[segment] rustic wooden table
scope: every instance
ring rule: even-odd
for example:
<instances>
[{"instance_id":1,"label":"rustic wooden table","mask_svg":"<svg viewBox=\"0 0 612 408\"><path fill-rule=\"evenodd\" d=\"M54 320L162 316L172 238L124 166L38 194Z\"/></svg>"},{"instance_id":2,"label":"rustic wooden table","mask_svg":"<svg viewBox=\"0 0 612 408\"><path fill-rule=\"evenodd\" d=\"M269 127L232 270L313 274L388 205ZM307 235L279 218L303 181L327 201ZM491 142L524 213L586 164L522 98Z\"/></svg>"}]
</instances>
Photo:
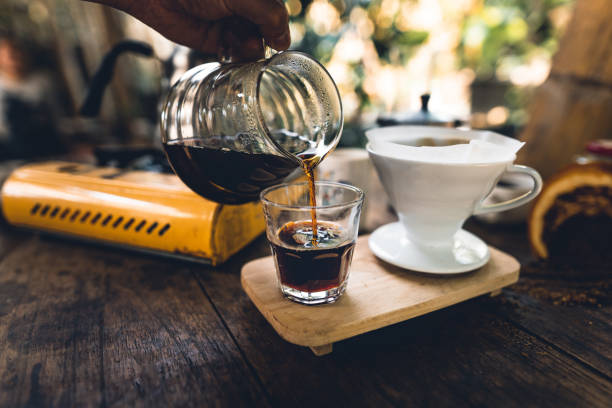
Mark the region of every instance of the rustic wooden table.
<instances>
[{"instance_id":1,"label":"rustic wooden table","mask_svg":"<svg viewBox=\"0 0 612 408\"><path fill-rule=\"evenodd\" d=\"M223 267L212 268L24 232L0 222L0 407L127 406L357 406L551 406L610 406L612 399L612 310L607 278L576 279L530 259L524 229L485 226L470 221L469 229L516 257L523 265L521 281L494 298L482 297L434 313L334 344L333 354L317 358L310 350L283 341L261 316L240 287L240 268L246 261L269 254L266 243L261 237Z\"/></svg>"}]
</instances>

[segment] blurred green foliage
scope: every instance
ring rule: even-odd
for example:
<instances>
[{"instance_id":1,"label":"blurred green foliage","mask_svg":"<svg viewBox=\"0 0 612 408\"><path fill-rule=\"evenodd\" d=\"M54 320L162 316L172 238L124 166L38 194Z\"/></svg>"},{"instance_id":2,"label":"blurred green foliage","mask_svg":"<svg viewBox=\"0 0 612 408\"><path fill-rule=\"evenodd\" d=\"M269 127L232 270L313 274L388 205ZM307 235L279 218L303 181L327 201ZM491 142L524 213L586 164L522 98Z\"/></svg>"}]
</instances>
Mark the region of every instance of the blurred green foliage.
<instances>
[{"instance_id":1,"label":"blurred green foliage","mask_svg":"<svg viewBox=\"0 0 612 408\"><path fill-rule=\"evenodd\" d=\"M463 67L470 67L475 71L477 78L490 78L494 76L497 70L504 62L517 64L527 61L529 57L537 53L551 58L558 46L559 31L553 19L553 11L559 7L571 4L574 0L485 0L484 5L466 18L462 28L462 38L457 50Z\"/></svg>"},{"instance_id":2,"label":"blurred green foliage","mask_svg":"<svg viewBox=\"0 0 612 408\"><path fill-rule=\"evenodd\" d=\"M301 0L301 11L296 15L291 16L291 22L303 24L305 28L304 36L295 49L311 54L324 63L329 61L335 45L342 35L351 25L349 18L352 10L357 7L365 9L373 21L375 19L375 15L380 9L382 0L330 0L329 2L338 12L341 23L339 28L328 33L318 34L306 18L306 13L313 0ZM416 48L427 40L429 33L419 30L399 30L394 15L390 26L384 28L376 27L371 38L381 60L391 63L406 63Z\"/></svg>"},{"instance_id":3,"label":"blurred green foliage","mask_svg":"<svg viewBox=\"0 0 612 408\"><path fill-rule=\"evenodd\" d=\"M507 89L504 98L483 111L497 105L505 105L508 109L508 121L517 126L522 125L526 119L525 108L535 85L541 83L547 74L551 58L557 48L562 29L571 15L571 6L574 0L476 0L471 3L471 9L458 9L465 17L459 20L459 41L455 50L457 70L466 68L473 70L475 80L479 83L504 83ZM372 42L381 64L399 67L406 66L416 50L435 34L402 24L402 10L405 6L412 7L418 4L419 0L386 1L382 0L286 0L293 24L299 25L303 30L300 40L293 47L315 56L325 64L332 58L337 44L347 30L355 29L355 20L351 13L357 7L364 11L372 25L372 30L367 40ZM359 101L360 111L371 104L371 96L364 91L363 86L365 72L361 61L348 61L348 65L354 78L352 82ZM321 20L313 19L313 7L323 4L334 7L337 13L319 14L329 20L339 19L338 24L331 24L332 29L322 30L318 26ZM437 1L441 8L449 6L447 2Z\"/></svg>"},{"instance_id":4,"label":"blurred green foliage","mask_svg":"<svg viewBox=\"0 0 612 408\"><path fill-rule=\"evenodd\" d=\"M506 84L505 99L495 103L507 106L509 122L520 125L526 120L525 110L532 87L546 72L546 66L557 48L561 30L571 13L572 0L467 0L456 6L449 0L284 0L289 10L292 27L295 31L293 48L310 54L327 65L338 50L338 44L349 31L357 32L361 41L375 51L366 57L378 61L380 67L405 68L417 50L438 35L407 23L406 14L411 15L413 8L427 1L439 5L441 14L454 13L453 26L459 34L451 69L458 71L465 68L473 71L475 80L481 82L502 82ZM79 20L72 18L79 9L77 0L28 1L24 0L1 0L6 7L0 7L0 31L9 30L33 39L44 47L54 44L50 22L54 20L57 28L67 39L68 44L81 42L75 29ZM344 85L343 94L353 98L357 113L346 121L354 121L357 127L363 112L375 112L384 108L396 109L395 105L390 107L381 106L380 95L375 95L365 84L369 76L370 84L378 72L359 58L345 59L340 62L345 66L350 78ZM40 17L41 4L47 5L50 19L44 20ZM525 79L538 68L541 76L533 80ZM541 64L532 69L534 61ZM432 80L418 77L423 82Z\"/></svg>"},{"instance_id":5,"label":"blurred green foliage","mask_svg":"<svg viewBox=\"0 0 612 408\"><path fill-rule=\"evenodd\" d=\"M507 82L508 86L504 96L504 101L499 101L509 110L507 124L516 130L525 124L528 118L526 108L536 85L544 80L548 70L541 67L545 64L549 65L553 55L557 50L561 32L571 15L572 0L485 0L482 7L465 18L463 23L461 41L457 49L462 67L471 68L475 74L475 81L484 82Z\"/></svg>"}]
</instances>

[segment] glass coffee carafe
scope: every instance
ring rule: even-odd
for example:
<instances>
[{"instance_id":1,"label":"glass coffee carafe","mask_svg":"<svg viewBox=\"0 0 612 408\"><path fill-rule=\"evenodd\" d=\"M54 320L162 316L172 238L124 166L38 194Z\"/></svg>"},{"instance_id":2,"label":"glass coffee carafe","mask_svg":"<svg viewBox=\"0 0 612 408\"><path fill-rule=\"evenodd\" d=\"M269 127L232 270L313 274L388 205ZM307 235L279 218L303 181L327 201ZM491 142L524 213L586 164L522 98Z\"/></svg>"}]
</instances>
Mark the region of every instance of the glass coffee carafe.
<instances>
[{"instance_id":1,"label":"glass coffee carafe","mask_svg":"<svg viewBox=\"0 0 612 408\"><path fill-rule=\"evenodd\" d=\"M338 144L343 124L341 100L335 83L323 66L306 54L287 50L262 61L238 64L207 63L194 68L185 73L171 89L161 113L162 140L166 154L174 170L186 185L205 198L221 203L236 204L257 200L261 190L302 173L303 161L308 160L311 167L325 157Z\"/></svg>"}]
</instances>

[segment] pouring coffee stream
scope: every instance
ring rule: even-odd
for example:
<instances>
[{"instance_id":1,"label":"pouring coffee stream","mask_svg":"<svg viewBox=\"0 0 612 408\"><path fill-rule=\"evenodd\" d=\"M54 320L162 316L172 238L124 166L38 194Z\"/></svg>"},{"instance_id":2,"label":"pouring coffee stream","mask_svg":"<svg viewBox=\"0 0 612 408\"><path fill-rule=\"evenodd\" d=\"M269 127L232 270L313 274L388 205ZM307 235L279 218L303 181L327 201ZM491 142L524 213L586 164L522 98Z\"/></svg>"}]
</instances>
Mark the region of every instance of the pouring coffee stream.
<instances>
[{"instance_id":1,"label":"pouring coffee stream","mask_svg":"<svg viewBox=\"0 0 612 408\"><path fill-rule=\"evenodd\" d=\"M318 232L316 210L316 201L315 180L314 169L320 161L317 156L309 156L301 158L302 163L302 167L306 176L308 180L309 188L309 201L311 209L311 219L312 237L311 241L312 245L316 247L318 244Z\"/></svg>"}]
</instances>

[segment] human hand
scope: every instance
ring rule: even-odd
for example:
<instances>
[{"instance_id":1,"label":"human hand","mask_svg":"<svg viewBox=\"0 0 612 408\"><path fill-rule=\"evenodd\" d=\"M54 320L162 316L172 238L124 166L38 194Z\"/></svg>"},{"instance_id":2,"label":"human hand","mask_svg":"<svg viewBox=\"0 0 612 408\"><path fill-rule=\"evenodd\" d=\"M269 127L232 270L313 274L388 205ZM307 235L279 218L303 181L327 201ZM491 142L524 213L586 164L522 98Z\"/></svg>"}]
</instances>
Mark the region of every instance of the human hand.
<instances>
[{"instance_id":1,"label":"human hand","mask_svg":"<svg viewBox=\"0 0 612 408\"><path fill-rule=\"evenodd\" d=\"M110 6L126 12L159 32L170 40L206 53L222 56L229 56L234 60L256 60L264 55L262 39L271 47L277 50L286 50L290 44L290 37L288 23L288 14L282 0L151 0L145 1L123 0L86 0Z\"/></svg>"}]
</instances>

